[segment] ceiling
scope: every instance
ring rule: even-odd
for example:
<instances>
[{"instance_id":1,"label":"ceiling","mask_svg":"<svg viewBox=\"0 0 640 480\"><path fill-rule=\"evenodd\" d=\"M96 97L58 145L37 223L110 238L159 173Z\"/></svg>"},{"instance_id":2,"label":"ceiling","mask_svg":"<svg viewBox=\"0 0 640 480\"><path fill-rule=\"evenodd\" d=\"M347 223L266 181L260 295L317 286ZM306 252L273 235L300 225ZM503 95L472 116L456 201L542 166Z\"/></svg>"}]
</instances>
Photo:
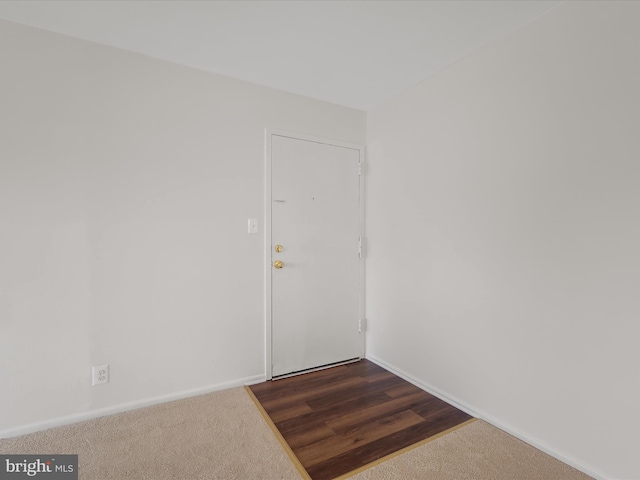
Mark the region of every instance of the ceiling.
<instances>
[{"instance_id":1,"label":"ceiling","mask_svg":"<svg viewBox=\"0 0 640 480\"><path fill-rule=\"evenodd\" d=\"M508 34L561 3L561 0L435 1L315 1L311 0L285 1L149 1L126 1L6 0L0 2L0 18L147 55L153 57L362 110L368 110L452 64L488 43Z\"/></svg>"}]
</instances>

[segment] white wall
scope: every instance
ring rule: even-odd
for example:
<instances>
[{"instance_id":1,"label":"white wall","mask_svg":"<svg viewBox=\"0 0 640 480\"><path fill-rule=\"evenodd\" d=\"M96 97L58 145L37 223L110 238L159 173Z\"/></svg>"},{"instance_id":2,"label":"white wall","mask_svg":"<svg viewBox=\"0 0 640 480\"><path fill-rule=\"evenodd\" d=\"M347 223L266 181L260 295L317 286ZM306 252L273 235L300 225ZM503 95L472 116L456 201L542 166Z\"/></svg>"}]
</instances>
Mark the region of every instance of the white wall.
<instances>
[{"instance_id":1,"label":"white wall","mask_svg":"<svg viewBox=\"0 0 640 480\"><path fill-rule=\"evenodd\" d=\"M364 113L6 22L0 22L0 433L7 435L147 402L259 378L264 375L264 330L263 235L247 235L247 217L258 217L263 232L264 190L264 127L271 127L364 144L366 123ZM111 367L111 384L90 387L90 366L108 362Z\"/></svg>"},{"instance_id":2,"label":"white wall","mask_svg":"<svg viewBox=\"0 0 640 480\"><path fill-rule=\"evenodd\" d=\"M434 388L596 475L639 479L640 375L640 154L640 2L568 2L507 37L487 47L374 110L368 116L367 234L368 242L367 284L368 354Z\"/></svg>"}]
</instances>

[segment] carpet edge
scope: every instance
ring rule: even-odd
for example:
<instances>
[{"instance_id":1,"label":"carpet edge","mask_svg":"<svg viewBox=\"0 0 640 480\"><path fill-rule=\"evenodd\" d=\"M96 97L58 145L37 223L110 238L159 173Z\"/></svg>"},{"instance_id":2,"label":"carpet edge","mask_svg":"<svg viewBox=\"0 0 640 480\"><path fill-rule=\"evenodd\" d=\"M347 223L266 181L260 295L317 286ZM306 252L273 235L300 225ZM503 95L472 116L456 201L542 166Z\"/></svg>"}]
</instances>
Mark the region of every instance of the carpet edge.
<instances>
[{"instance_id":1,"label":"carpet edge","mask_svg":"<svg viewBox=\"0 0 640 480\"><path fill-rule=\"evenodd\" d=\"M394 458L440 438L446 435L473 423L479 419L475 418L472 418L458 425L456 425L437 434L431 436L423 440L408 446L402 449L385 456L335 478L334 480L344 480Z\"/></svg>"},{"instance_id":2,"label":"carpet edge","mask_svg":"<svg viewBox=\"0 0 640 480\"><path fill-rule=\"evenodd\" d=\"M311 478L281 434L269 416L267 412L266 412L249 386L245 385L245 389L251 398L265 420L275 435L279 442L294 464L296 468L305 480L311 480Z\"/></svg>"}]
</instances>

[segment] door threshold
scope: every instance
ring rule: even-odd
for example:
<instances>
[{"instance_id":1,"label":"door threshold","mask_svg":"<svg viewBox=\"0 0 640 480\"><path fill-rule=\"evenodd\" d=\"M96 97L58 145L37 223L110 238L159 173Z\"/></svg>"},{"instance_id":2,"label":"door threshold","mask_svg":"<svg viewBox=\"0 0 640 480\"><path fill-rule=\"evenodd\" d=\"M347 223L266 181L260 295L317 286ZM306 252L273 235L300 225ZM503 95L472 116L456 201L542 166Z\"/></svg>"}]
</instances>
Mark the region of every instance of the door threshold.
<instances>
[{"instance_id":1,"label":"door threshold","mask_svg":"<svg viewBox=\"0 0 640 480\"><path fill-rule=\"evenodd\" d=\"M313 372L335 367L358 362L362 359L359 356L354 358L321 366L298 371L286 374L275 376L270 380L274 381L279 380L295 376Z\"/></svg>"}]
</instances>

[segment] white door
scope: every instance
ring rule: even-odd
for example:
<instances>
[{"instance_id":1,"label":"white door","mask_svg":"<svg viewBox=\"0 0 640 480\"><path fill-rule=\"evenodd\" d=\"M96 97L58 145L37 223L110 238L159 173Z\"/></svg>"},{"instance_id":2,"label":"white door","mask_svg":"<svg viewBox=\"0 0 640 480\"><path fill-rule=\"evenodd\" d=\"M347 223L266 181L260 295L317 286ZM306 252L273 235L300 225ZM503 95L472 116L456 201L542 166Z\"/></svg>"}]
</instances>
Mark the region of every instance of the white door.
<instances>
[{"instance_id":1,"label":"white door","mask_svg":"<svg viewBox=\"0 0 640 480\"><path fill-rule=\"evenodd\" d=\"M355 146L343 146L267 132L267 166L271 168L271 227L268 239L271 297L271 372L274 377L362 357L364 353L364 335L359 331L362 299L360 239L361 235L361 192L360 171L362 148Z\"/></svg>"}]
</instances>

